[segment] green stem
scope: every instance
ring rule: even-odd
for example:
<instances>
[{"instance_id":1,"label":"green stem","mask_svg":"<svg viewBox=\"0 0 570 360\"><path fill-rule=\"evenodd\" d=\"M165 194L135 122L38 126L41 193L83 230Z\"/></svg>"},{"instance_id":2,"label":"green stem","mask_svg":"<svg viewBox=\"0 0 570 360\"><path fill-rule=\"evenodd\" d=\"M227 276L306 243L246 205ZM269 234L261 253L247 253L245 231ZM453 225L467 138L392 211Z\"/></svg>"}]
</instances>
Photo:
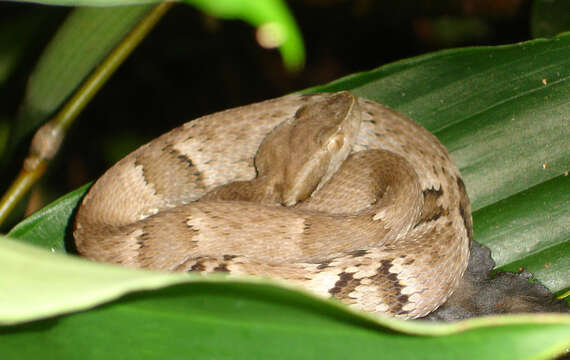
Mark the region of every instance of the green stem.
<instances>
[{"instance_id":1,"label":"green stem","mask_svg":"<svg viewBox=\"0 0 570 360\"><path fill-rule=\"evenodd\" d=\"M64 105L56 115L36 132L28 155L17 178L13 182L0 201L0 226L16 205L45 172L48 163L55 155L67 130L80 113L109 78L152 29L174 3L170 2L162 2L153 8L149 13L113 50L105 59L89 76L86 80Z\"/></svg>"},{"instance_id":2,"label":"green stem","mask_svg":"<svg viewBox=\"0 0 570 360\"><path fill-rule=\"evenodd\" d=\"M2 224L16 205L45 172L46 166L46 161L40 161L33 171L21 170L17 178L12 183L0 201L0 224Z\"/></svg>"},{"instance_id":3,"label":"green stem","mask_svg":"<svg viewBox=\"0 0 570 360\"><path fill-rule=\"evenodd\" d=\"M108 79L146 36L166 12L174 3L172 2L163 2L154 7L151 11L121 42L97 68L82 85L80 89L76 92L53 119L65 129L67 129L78 115Z\"/></svg>"}]
</instances>

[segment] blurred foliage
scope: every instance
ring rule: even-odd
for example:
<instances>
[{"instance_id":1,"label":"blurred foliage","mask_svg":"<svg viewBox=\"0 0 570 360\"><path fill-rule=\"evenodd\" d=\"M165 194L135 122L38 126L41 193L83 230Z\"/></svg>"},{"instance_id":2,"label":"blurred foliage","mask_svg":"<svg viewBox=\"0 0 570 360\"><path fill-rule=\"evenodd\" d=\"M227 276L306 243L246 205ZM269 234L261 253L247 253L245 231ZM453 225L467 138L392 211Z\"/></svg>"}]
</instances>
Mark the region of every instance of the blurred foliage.
<instances>
[{"instance_id":1,"label":"blurred foliage","mask_svg":"<svg viewBox=\"0 0 570 360\"><path fill-rule=\"evenodd\" d=\"M570 30L570 6L568 0L534 0L531 15L531 30L533 38L547 37L551 37L561 32L568 31Z\"/></svg>"}]
</instances>

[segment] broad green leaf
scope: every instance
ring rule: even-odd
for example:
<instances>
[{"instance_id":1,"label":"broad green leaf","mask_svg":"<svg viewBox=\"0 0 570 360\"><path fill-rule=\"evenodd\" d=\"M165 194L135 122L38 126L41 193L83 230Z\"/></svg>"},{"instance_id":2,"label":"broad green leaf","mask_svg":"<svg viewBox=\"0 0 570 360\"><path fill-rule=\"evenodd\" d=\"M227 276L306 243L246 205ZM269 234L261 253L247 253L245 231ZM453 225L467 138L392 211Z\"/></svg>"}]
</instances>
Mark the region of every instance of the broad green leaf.
<instances>
[{"instance_id":1,"label":"broad green leaf","mask_svg":"<svg viewBox=\"0 0 570 360\"><path fill-rule=\"evenodd\" d=\"M452 359L461 354L462 358L479 359L546 358L562 353L570 343L570 315L529 315L482 318L451 324L441 324L399 321L349 311L335 302L315 298L307 294L276 286L269 281L253 280L230 282L219 276L213 276L207 280L196 276L135 270L93 263L49 252L0 237L0 262L4 265L0 284L15 290L0 293L0 323L6 324L89 308L102 300L114 299L130 291L163 288L152 292L137 291L109 305L78 314L0 329L3 359L29 358L45 355L58 359L77 356L77 349L85 349L81 355L90 359L114 358L118 353L125 359L190 357L195 358L377 358L380 353L384 359L414 358L421 353L424 359ZM405 335L416 334L449 335L445 337ZM27 276L20 276L24 268Z\"/></svg>"},{"instance_id":2,"label":"broad green leaf","mask_svg":"<svg viewBox=\"0 0 570 360\"><path fill-rule=\"evenodd\" d=\"M116 298L132 289L156 288L174 283L180 282L180 275L129 270L122 268L89 263L70 256L64 256L42 249L21 244L0 236L0 261L6 266L0 278L0 285L3 290L0 294L0 324L10 324L37 318L44 318L50 315L88 308L104 301Z\"/></svg>"},{"instance_id":3,"label":"broad green leaf","mask_svg":"<svg viewBox=\"0 0 570 360\"><path fill-rule=\"evenodd\" d=\"M70 228L71 224L70 220L77 205L91 184L87 184L63 196L53 203L46 206L22 221L11 230L8 235L14 238L24 239L33 244L48 248L53 252L65 252L66 250L64 239L71 232Z\"/></svg>"},{"instance_id":4,"label":"broad green leaf","mask_svg":"<svg viewBox=\"0 0 570 360\"><path fill-rule=\"evenodd\" d=\"M394 63L372 71L353 75L313 90L331 91L345 89L388 105L407 114L434 132L449 149L462 172L474 208L476 239L488 243L498 253L493 255L501 267L520 266L557 270L534 273L555 292L568 288L569 231L567 218L570 211L567 170L570 164L570 149L567 145L570 113L570 34L563 34L552 40L542 40L507 46L459 49L435 53ZM79 347L86 348L99 345L86 356L92 358L111 357L111 352L128 356L195 357L356 357L413 358L420 354L424 358L548 358L562 353L570 344L570 324L567 316L557 315L521 317L511 316L472 320L454 325L429 325L381 319L351 312L333 302L321 300L266 283L233 282L212 278L199 281L189 277L177 285L152 292L136 293L91 311L4 329L3 354L37 355L41 349L26 344L57 344L54 357L63 357ZM9 310L20 298L7 296L7 302L1 306L13 322L41 318L96 305L129 291L158 287L155 279L128 286L123 283L132 271L114 275L119 269L53 254L59 258L44 259L10 243L0 254L8 254L8 247L15 249L0 262L0 274L18 273L17 281L7 293L31 294L38 279L55 279L66 296L38 297L36 306L24 306L28 312L25 316ZM80 200L81 189L16 227L10 235L23 240L63 248L65 227L70 226L73 204ZM82 275L83 270L104 279L86 300L83 293L88 287L74 293L75 284L68 277L91 279ZM450 334L444 337L405 336L401 332L417 334ZM59 306L57 310L37 312L53 303ZM519 240L523 238L531 240L528 252ZM44 278L35 274L35 263ZM52 234L49 239L43 238L46 230Z\"/></svg>"},{"instance_id":5,"label":"broad green leaf","mask_svg":"<svg viewBox=\"0 0 570 360\"><path fill-rule=\"evenodd\" d=\"M569 181L568 176L562 175L553 179L531 188L511 197L493 204L482 210L475 213L474 222L478 241L487 245L491 250L497 266L501 269L517 272L521 266L529 270L549 288L557 290L568 288L570 279L570 213L569 208L570 200Z\"/></svg>"}]
</instances>

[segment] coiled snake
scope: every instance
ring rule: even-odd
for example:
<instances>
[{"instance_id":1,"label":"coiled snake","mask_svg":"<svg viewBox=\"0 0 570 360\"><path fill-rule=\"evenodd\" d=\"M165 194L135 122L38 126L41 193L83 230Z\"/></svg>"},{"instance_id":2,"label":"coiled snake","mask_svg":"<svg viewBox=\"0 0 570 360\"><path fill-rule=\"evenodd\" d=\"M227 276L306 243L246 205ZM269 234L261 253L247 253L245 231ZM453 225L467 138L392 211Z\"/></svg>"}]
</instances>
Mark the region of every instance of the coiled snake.
<instances>
[{"instance_id":1,"label":"coiled snake","mask_svg":"<svg viewBox=\"0 0 570 360\"><path fill-rule=\"evenodd\" d=\"M283 279L325 296L331 296L362 310L406 318L423 316L437 308L454 291L467 265L472 228L471 210L463 182L446 149L425 129L391 109L345 91L332 94L291 95L217 113L194 120L159 137L120 160L93 185L78 210L74 235L79 253L91 259L137 267L175 271L218 272L255 275Z\"/></svg>"}]
</instances>

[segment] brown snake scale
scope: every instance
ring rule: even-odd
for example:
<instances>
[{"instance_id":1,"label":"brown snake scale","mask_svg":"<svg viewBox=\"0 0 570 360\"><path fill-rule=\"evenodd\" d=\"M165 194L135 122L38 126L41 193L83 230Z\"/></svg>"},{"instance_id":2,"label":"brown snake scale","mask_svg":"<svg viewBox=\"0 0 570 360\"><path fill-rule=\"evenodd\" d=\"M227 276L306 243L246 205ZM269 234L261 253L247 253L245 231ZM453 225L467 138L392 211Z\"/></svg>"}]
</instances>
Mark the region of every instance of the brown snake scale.
<instances>
[{"instance_id":1,"label":"brown snake scale","mask_svg":"<svg viewBox=\"0 0 570 360\"><path fill-rule=\"evenodd\" d=\"M454 290L467 266L472 228L471 210L463 182L446 149L425 129L393 110L345 91L332 94L291 95L208 115L185 124L144 145L115 164L91 188L77 212L74 236L79 253L91 259L130 266L173 271L224 272L233 275L247 274L283 279L323 296L332 296L359 309L404 318L415 318L428 314L444 302Z\"/></svg>"}]
</instances>

